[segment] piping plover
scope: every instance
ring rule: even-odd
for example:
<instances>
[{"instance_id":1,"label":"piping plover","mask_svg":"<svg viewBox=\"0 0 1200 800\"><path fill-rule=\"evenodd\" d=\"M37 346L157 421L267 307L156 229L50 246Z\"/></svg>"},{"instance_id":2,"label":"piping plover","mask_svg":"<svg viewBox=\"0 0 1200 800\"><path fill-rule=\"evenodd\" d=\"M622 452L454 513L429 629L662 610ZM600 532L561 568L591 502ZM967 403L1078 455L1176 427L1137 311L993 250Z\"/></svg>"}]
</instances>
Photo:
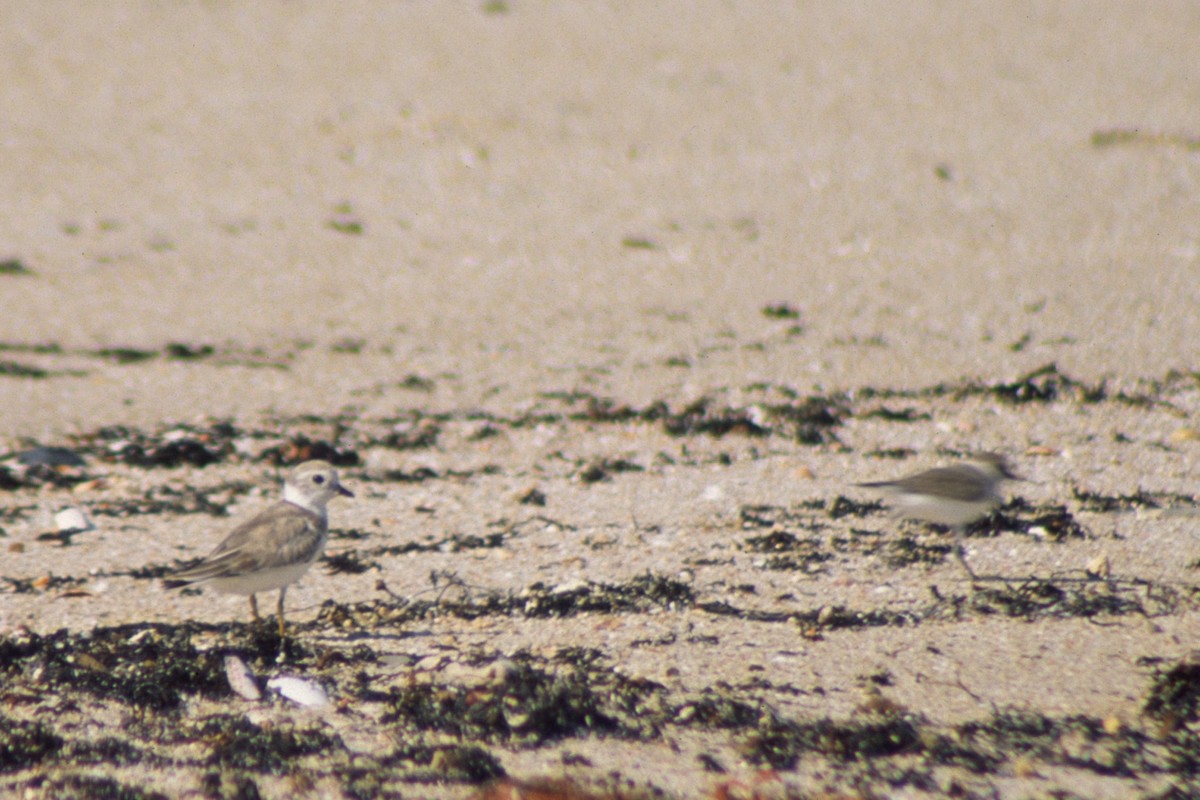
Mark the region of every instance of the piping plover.
<instances>
[{"instance_id":1,"label":"piping plover","mask_svg":"<svg viewBox=\"0 0 1200 800\"><path fill-rule=\"evenodd\" d=\"M895 480L863 483L857 486L882 489L891 495L897 513L908 518L950 527L956 533L955 554L971 579L977 577L966 562L963 539L966 526L988 514L1002 499L998 489L1004 480L1021 480L1011 470L1003 457L994 453L981 453L953 466L935 468Z\"/></svg>"},{"instance_id":2,"label":"piping plover","mask_svg":"<svg viewBox=\"0 0 1200 800\"><path fill-rule=\"evenodd\" d=\"M277 611L281 640L285 634L284 603L287 587L299 579L322 552L327 538L326 504L337 495L353 497L353 493L340 484L336 470L326 461L308 461L294 468L285 481L283 499L237 527L200 563L177 572L162 582L167 589L182 587L192 583L206 582L222 593L248 594L252 619L259 620L255 593L279 589Z\"/></svg>"}]
</instances>

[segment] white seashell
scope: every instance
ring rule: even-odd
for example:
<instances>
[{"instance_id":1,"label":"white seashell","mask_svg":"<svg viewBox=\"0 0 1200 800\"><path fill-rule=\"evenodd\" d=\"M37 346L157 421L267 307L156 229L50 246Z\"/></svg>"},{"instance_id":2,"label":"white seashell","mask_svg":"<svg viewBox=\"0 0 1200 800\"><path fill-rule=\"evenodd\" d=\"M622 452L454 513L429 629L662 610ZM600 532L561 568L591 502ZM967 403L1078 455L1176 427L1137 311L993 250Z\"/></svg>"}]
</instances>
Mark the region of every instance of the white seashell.
<instances>
[{"instance_id":1,"label":"white seashell","mask_svg":"<svg viewBox=\"0 0 1200 800\"><path fill-rule=\"evenodd\" d=\"M258 700L263 696L256 680L251 671L241 658L235 655L226 655L224 661L227 679L232 690L246 700Z\"/></svg>"},{"instance_id":2,"label":"white seashell","mask_svg":"<svg viewBox=\"0 0 1200 800\"><path fill-rule=\"evenodd\" d=\"M747 415L752 423L762 428L766 428L769 425L767 413L762 406L756 404L750 406L747 410Z\"/></svg>"},{"instance_id":3,"label":"white seashell","mask_svg":"<svg viewBox=\"0 0 1200 800\"><path fill-rule=\"evenodd\" d=\"M328 695L320 685L312 681L293 676L277 676L267 681L267 688L300 705L311 708L319 708L331 704Z\"/></svg>"},{"instance_id":4,"label":"white seashell","mask_svg":"<svg viewBox=\"0 0 1200 800\"><path fill-rule=\"evenodd\" d=\"M85 531L92 530L93 525L81 508L69 506L57 512L53 518L59 532L74 531Z\"/></svg>"}]
</instances>

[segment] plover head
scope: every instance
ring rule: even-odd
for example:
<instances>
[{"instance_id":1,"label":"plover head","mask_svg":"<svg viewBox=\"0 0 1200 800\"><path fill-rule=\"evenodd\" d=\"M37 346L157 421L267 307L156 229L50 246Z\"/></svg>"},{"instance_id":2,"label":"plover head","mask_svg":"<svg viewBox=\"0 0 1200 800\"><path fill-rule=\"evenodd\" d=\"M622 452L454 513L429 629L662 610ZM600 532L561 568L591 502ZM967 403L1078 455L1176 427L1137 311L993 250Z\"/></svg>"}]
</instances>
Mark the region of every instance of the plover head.
<instances>
[{"instance_id":1,"label":"plover head","mask_svg":"<svg viewBox=\"0 0 1200 800\"><path fill-rule=\"evenodd\" d=\"M1003 455L993 452L973 453L966 461L992 480L998 482L1005 480L1023 480L1023 478L1014 472Z\"/></svg>"},{"instance_id":2,"label":"plover head","mask_svg":"<svg viewBox=\"0 0 1200 800\"><path fill-rule=\"evenodd\" d=\"M336 496L354 497L353 493L340 484L336 469L326 461L312 460L301 464L294 468L286 480L284 488L284 500L293 504L322 514L326 503Z\"/></svg>"}]
</instances>

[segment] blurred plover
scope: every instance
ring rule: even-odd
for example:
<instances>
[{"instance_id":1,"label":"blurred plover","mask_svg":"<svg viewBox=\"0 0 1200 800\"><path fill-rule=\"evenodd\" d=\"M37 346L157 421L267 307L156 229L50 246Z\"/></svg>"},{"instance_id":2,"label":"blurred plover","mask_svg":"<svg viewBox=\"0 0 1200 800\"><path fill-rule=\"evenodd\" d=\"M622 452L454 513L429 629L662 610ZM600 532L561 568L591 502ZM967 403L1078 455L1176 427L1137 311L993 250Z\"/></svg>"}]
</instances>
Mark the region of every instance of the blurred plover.
<instances>
[{"instance_id":1,"label":"blurred plover","mask_svg":"<svg viewBox=\"0 0 1200 800\"><path fill-rule=\"evenodd\" d=\"M337 495L353 497L353 493L340 484L336 470L325 461L308 461L294 468L285 481L283 499L237 527L201 562L177 572L163 582L168 589L204 582L225 593L248 594L252 620L259 621L256 593L279 589L277 610L280 638L285 636L284 603L287 587L302 577L322 552L327 538L327 521L326 504Z\"/></svg>"},{"instance_id":2,"label":"blurred plover","mask_svg":"<svg viewBox=\"0 0 1200 800\"><path fill-rule=\"evenodd\" d=\"M908 518L950 527L955 535L955 554L970 577L977 577L967 563L964 551L963 537L966 526L988 514L1002 499L998 489L1004 480L1021 480L1011 470L1003 457L994 453L981 453L953 466L935 468L891 481L859 483L858 486L882 489L891 495L896 513Z\"/></svg>"}]
</instances>

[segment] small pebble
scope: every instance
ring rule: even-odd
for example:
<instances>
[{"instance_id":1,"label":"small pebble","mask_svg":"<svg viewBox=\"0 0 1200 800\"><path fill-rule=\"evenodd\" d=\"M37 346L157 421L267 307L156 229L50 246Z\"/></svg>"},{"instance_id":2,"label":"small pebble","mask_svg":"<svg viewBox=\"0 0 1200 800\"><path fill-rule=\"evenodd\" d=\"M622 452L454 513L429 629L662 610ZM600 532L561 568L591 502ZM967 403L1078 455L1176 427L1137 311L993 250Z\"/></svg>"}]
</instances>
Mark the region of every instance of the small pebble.
<instances>
[{"instance_id":1,"label":"small pebble","mask_svg":"<svg viewBox=\"0 0 1200 800\"><path fill-rule=\"evenodd\" d=\"M18 453L17 460L22 464L28 466L71 466L76 467L85 465L83 458L69 449L58 447L38 447Z\"/></svg>"}]
</instances>

